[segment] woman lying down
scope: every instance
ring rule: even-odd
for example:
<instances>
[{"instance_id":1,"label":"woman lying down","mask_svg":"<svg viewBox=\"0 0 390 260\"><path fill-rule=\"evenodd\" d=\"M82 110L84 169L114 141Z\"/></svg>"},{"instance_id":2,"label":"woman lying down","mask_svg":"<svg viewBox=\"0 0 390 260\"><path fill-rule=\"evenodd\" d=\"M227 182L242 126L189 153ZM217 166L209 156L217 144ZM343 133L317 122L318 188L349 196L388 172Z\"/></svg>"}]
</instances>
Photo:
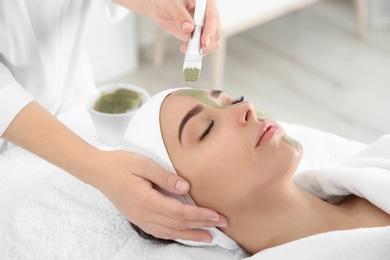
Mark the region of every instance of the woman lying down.
<instances>
[{"instance_id":1,"label":"woman lying down","mask_svg":"<svg viewBox=\"0 0 390 260\"><path fill-rule=\"evenodd\" d=\"M307 171L295 175L303 153L301 144L288 136L280 125L264 113L255 110L252 103L241 98L235 99L223 92L186 88L166 90L157 94L141 108L130 124L125 137L123 147L149 156L165 168L185 178L191 185L190 194L180 197L170 194L184 202L213 209L226 216L229 222L227 227L209 229L214 238L210 245L218 245L227 249L244 248L249 254L266 253L268 249L298 241L304 246L307 239L326 234L332 235L323 241L334 245L323 244L316 248L300 248L307 253L310 249L317 260L322 253L330 254L335 245L349 242L356 236L352 235L344 240L338 240L336 236L344 231L374 229L390 226L390 147L390 137L386 136L363 151L344 165L327 169ZM390 250L388 246L380 245L377 250Z\"/></svg>"}]
</instances>

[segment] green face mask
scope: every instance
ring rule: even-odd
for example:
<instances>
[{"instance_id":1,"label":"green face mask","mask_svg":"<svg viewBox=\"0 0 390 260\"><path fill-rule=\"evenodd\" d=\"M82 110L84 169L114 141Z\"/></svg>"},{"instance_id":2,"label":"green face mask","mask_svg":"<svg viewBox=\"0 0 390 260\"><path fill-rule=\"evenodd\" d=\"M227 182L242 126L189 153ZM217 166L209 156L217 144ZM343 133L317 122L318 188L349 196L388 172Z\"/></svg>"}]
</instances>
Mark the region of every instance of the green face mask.
<instances>
[{"instance_id":1,"label":"green face mask","mask_svg":"<svg viewBox=\"0 0 390 260\"><path fill-rule=\"evenodd\" d=\"M263 111L259 110L256 110L256 113L260 122L262 122L266 119L270 119L274 121L268 114Z\"/></svg>"},{"instance_id":2,"label":"green face mask","mask_svg":"<svg viewBox=\"0 0 390 260\"><path fill-rule=\"evenodd\" d=\"M216 102L207 95L207 91L206 91L202 89L181 89L183 90L178 90L175 94L183 96L188 96L192 97L201 102L207 104L211 105L214 107L218 108L222 108L227 107L222 105L221 105Z\"/></svg>"},{"instance_id":3,"label":"green face mask","mask_svg":"<svg viewBox=\"0 0 390 260\"><path fill-rule=\"evenodd\" d=\"M283 138L283 141L290 145L291 146L297 151L300 152L298 151L302 150L302 146L301 143L300 143L296 140L292 138L286 134Z\"/></svg>"},{"instance_id":4,"label":"green face mask","mask_svg":"<svg viewBox=\"0 0 390 260\"><path fill-rule=\"evenodd\" d=\"M296 150L299 151L302 149L302 145L299 142L287 135L285 135L282 140L291 146ZM267 119L272 119L270 120L277 122L266 113L260 110L257 110L257 115L260 122L262 122Z\"/></svg>"},{"instance_id":5,"label":"green face mask","mask_svg":"<svg viewBox=\"0 0 390 260\"><path fill-rule=\"evenodd\" d=\"M224 108L228 106L224 105L219 104L208 96L208 92L202 89L183 89L175 92L175 94L183 96L189 96L203 103L208 104L216 108ZM297 141L289 136L285 135L282 140L291 146L298 151L302 150L302 145ZM257 109L256 113L260 122L262 122L267 119L270 119L276 122L275 120L271 118L268 114L263 111Z\"/></svg>"}]
</instances>

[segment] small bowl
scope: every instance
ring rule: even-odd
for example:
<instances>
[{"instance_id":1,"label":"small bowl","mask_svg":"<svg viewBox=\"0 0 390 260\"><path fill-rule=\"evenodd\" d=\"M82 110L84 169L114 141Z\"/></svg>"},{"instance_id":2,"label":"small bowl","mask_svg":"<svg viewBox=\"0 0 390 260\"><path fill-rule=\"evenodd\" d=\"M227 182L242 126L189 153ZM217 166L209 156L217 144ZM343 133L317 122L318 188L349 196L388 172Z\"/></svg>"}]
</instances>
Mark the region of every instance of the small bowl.
<instances>
[{"instance_id":1,"label":"small bowl","mask_svg":"<svg viewBox=\"0 0 390 260\"><path fill-rule=\"evenodd\" d=\"M98 138L101 142L107 145L115 146L119 146L121 143L128 125L131 119L134 115L137 112L138 108L122 113L113 114L96 111L93 107L96 101L100 98L102 94L107 94L112 93L119 89L126 89L130 90L135 91L142 94L142 99L141 106L150 99L149 93L144 89L138 86L126 83L115 83L101 86L96 88L86 96L85 101L85 105L91 117L93 123L97 132Z\"/></svg>"}]
</instances>

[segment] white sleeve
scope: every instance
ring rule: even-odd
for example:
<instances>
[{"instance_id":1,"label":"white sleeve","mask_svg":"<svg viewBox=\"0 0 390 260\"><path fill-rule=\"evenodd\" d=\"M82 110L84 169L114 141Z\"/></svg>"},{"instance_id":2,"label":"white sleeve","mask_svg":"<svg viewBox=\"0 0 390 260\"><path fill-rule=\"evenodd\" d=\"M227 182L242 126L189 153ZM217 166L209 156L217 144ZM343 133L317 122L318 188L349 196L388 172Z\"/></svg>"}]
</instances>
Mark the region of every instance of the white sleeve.
<instances>
[{"instance_id":1,"label":"white sleeve","mask_svg":"<svg viewBox=\"0 0 390 260\"><path fill-rule=\"evenodd\" d=\"M2 63L0 63L0 136L2 136L5 131L19 112L29 103L34 100L32 96L28 94L26 90L15 80L11 73L6 66Z\"/></svg>"},{"instance_id":2,"label":"white sleeve","mask_svg":"<svg viewBox=\"0 0 390 260\"><path fill-rule=\"evenodd\" d=\"M124 18L129 12L130 11L126 8L120 5L115 3L111 0L100 0L103 6L110 21L115 22L120 20Z\"/></svg>"}]
</instances>

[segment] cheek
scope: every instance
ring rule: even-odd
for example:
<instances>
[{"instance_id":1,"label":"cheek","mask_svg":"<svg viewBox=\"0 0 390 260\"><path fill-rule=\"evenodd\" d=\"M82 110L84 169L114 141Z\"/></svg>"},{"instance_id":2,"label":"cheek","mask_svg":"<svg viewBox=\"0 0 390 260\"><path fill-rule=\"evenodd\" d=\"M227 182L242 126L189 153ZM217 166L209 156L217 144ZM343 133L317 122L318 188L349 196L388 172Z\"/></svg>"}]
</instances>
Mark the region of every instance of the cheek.
<instances>
[{"instance_id":1,"label":"cheek","mask_svg":"<svg viewBox=\"0 0 390 260\"><path fill-rule=\"evenodd\" d=\"M206 207L214 209L217 205L216 201L219 201L220 188L221 188L220 182L222 174L218 174L224 170L222 169L217 169L220 167L215 167L215 165L209 161L199 160L193 157L193 161L192 159L191 162L185 163L185 159L181 161L182 163L182 167L176 167L178 172L180 176L186 179L190 184L190 194L193 199L198 206Z\"/></svg>"},{"instance_id":2,"label":"cheek","mask_svg":"<svg viewBox=\"0 0 390 260\"><path fill-rule=\"evenodd\" d=\"M191 186L190 193L198 206L209 207L218 210L224 210L219 208L221 204L220 201L226 200L226 196L233 194L231 190L240 190L247 178L243 176L251 170L245 167L252 164L248 162L248 157L241 145L230 142L217 145L207 145L207 149L193 150L183 154L177 165L178 172L180 170L180 175L189 181Z\"/></svg>"},{"instance_id":3,"label":"cheek","mask_svg":"<svg viewBox=\"0 0 390 260\"><path fill-rule=\"evenodd\" d=\"M212 170L213 174L216 178L224 178L235 179L240 173L247 172L248 169L246 167L250 165L253 161L255 154L251 151L243 138L226 135L225 137L215 138L213 145L207 145L202 151L198 153L198 161L200 165L207 161L207 166L209 170Z\"/></svg>"}]
</instances>

